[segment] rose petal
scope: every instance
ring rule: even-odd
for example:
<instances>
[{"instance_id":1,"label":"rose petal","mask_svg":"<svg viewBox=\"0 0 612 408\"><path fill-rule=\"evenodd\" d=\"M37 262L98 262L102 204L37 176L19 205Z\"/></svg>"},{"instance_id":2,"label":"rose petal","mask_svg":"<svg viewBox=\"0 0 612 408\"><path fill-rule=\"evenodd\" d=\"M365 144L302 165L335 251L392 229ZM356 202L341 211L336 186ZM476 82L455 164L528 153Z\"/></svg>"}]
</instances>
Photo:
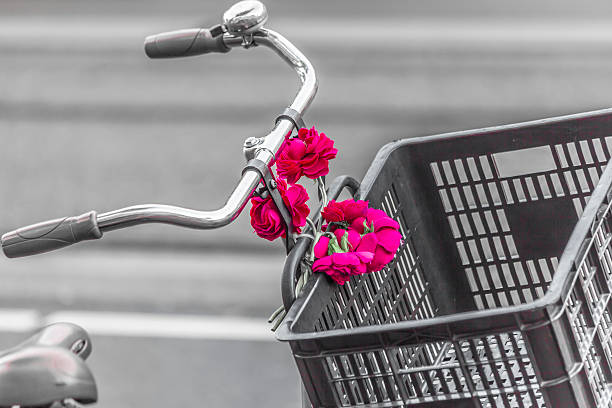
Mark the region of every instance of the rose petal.
<instances>
[{"instance_id":1,"label":"rose petal","mask_svg":"<svg viewBox=\"0 0 612 408\"><path fill-rule=\"evenodd\" d=\"M401 242L402 236L400 233L392 229L384 229L375 233L378 239L378 245L384 248L385 250L394 254L397 250Z\"/></svg>"},{"instance_id":2,"label":"rose petal","mask_svg":"<svg viewBox=\"0 0 612 408\"><path fill-rule=\"evenodd\" d=\"M339 222L344 219L344 215L343 206L339 205L335 200L331 200L327 205L322 211L322 216L326 221L331 222Z\"/></svg>"},{"instance_id":3,"label":"rose petal","mask_svg":"<svg viewBox=\"0 0 612 408\"><path fill-rule=\"evenodd\" d=\"M369 208L367 212L367 218L369 222L375 221L381 218L388 218L388 216L384 211L377 209L373 208Z\"/></svg>"},{"instance_id":4,"label":"rose petal","mask_svg":"<svg viewBox=\"0 0 612 408\"><path fill-rule=\"evenodd\" d=\"M328 161L323 160L319 160L311 165L303 166L303 173L309 178L313 179L327 175L329 171Z\"/></svg>"},{"instance_id":5,"label":"rose petal","mask_svg":"<svg viewBox=\"0 0 612 408\"><path fill-rule=\"evenodd\" d=\"M347 232L347 230L342 229L338 229L333 232L334 236L335 235L338 242L339 243L341 243L341 241L344 236Z\"/></svg>"},{"instance_id":6,"label":"rose petal","mask_svg":"<svg viewBox=\"0 0 612 408\"><path fill-rule=\"evenodd\" d=\"M330 238L325 236L322 236L317 243L314 248L314 252L315 258L322 258L326 256L327 256Z\"/></svg>"},{"instance_id":7,"label":"rose petal","mask_svg":"<svg viewBox=\"0 0 612 408\"><path fill-rule=\"evenodd\" d=\"M364 217L367 215L368 205L367 201L360 200L354 201L356 200L346 200L344 205L344 209L346 220L350 222L358 218Z\"/></svg>"},{"instance_id":8,"label":"rose petal","mask_svg":"<svg viewBox=\"0 0 612 408\"><path fill-rule=\"evenodd\" d=\"M251 201L252 206L250 211L251 219L251 224L258 236L271 241L285 234L286 228L278 211L270 198L264 199L260 197L254 197Z\"/></svg>"},{"instance_id":9,"label":"rose petal","mask_svg":"<svg viewBox=\"0 0 612 408\"><path fill-rule=\"evenodd\" d=\"M296 160L301 160L306 152L307 147L305 143L301 140L297 139L290 139L289 143L285 149L287 159Z\"/></svg>"},{"instance_id":10,"label":"rose petal","mask_svg":"<svg viewBox=\"0 0 612 408\"><path fill-rule=\"evenodd\" d=\"M354 219L351 224L351 228L355 230L361 234L363 234L364 230L364 221L366 221L366 218L364 217L359 217L355 219Z\"/></svg>"},{"instance_id":11,"label":"rose petal","mask_svg":"<svg viewBox=\"0 0 612 408\"><path fill-rule=\"evenodd\" d=\"M369 263L368 268L371 271L378 271L384 268L387 264L393 260L395 253L390 253L386 251L382 248L378 247L371 262Z\"/></svg>"},{"instance_id":12,"label":"rose petal","mask_svg":"<svg viewBox=\"0 0 612 408\"><path fill-rule=\"evenodd\" d=\"M352 229L348 229L348 241L350 246L350 250L352 251L356 251L360 244L361 240L362 239L360 234L356 231Z\"/></svg>"},{"instance_id":13,"label":"rose petal","mask_svg":"<svg viewBox=\"0 0 612 408\"><path fill-rule=\"evenodd\" d=\"M340 266L346 265L347 266L358 266L361 262L358 256L353 252L348 252L346 253L335 253L331 255L333 264Z\"/></svg>"},{"instance_id":14,"label":"rose petal","mask_svg":"<svg viewBox=\"0 0 612 408\"><path fill-rule=\"evenodd\" d=\"M284 202L292 217L292 226L297 233L301 232L301 227L306 224L306 219L310 211L310 210L306 203L308 201L309 197L305 188L300 185L294 185L287 188L282 184L284 184L280 178L278 182L279 192L280 192Z\"/></svg>"},{"instance_id":15,"label":"rose petal","mask_svg":"<svg viewBox=\"0 0 612 408\"><path fill-rule=\"evenodd\" d=\"M318 270L327 268L332 265L332 257L330 256L326 256L316 260L313 264L313 268L312 266L313 271L318 271Z\"/></svg>"},{"instance_id":16,"label":"rose petal","mask_svg":"<svg viewBox=\"0 0 612 408\"><path fill-rule=\"evenodd\" d=\"M386 218L380 218L375 221L374 222L374 227L375 231L378 231L384 229L390 229L399 230L399 223L393 219L389 217L384 217Z\"/></svg>"},{"instance_id":17,"label":"rose petal","mask_svg":"<svg viewBox=\"0 0 612 408\"><path fill-rule=\"evenodd\" d=\"M374 233L368 233L363 236L359 245L356 249L356 251L371 252L373 253L377 247L378 241L377 235Z\"/></svg>"},{"instance_id":18,"label":"rose petal","mask_svg":"<svg viewBox=\"0 0 612 408\"><path fill-rule=\"evenodd\" d=\"M289 159L286 155L281 155L276 163L277 172L280 177L285 177L290 183L294 184L298 181L302 174L302 169L298 161L293 160Z\"/></svg>"},{"instance_id":19,"label":"rose petal","mask_svg":"<svg viewBox=\"0 0 612 408\"><path fill-rule=\"evenodd\" d=\"M362 263L366 263L371 262L374 258L375 254L371 252L360 251L355 253Z\"/></svg>"}]
</instances>

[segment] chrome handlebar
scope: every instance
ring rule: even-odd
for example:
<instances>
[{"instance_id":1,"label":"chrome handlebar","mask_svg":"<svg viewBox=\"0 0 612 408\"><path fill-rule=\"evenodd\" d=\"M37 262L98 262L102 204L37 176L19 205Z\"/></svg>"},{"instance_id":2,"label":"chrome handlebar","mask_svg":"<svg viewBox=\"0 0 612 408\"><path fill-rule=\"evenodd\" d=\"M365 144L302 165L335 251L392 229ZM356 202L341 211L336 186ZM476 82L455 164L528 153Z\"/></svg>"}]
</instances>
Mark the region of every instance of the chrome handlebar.
<instances>
[{"instance_id":1,"label":"chrome handlebar","mask_svg":"<svg viewBox=\"0 0 612 408\"><path fill-rule=\"evenodd\" d=\"M100 238L104 232L147 223L162 223L197 229L213 229L227 225L238 217L261 180L260 173L247 169L223 207L210 211L202 211L174 206L155 204L137 205L99 214L91 212L78 217L70 217L37 224L4 234L1 239L4 252L8 257L18 257L51 251L83 240ZM277 32L261 27L267 18L265 7L256 1L243 1L232 7L224 16L225 21L223 39L225 46L231 48L241 47L250 48L256 45L266 46L276 52L297 74L302 86L288 108L301 116L309 106L317 92L317 78L312 64L293 44ZM294 122L288 118L281 117L275 124L272 130L263 138L247 140L245 144L245 153L247 157L261 160L267 165L272 164L286 137L295 127Z\"/></svg>"},{"instance_id":2,"label":"chrome handlebar","mask_svg":"<svg viewBox=\"0 0 612 408\"><path fill-rule=\"evenodd\" d=\"M217 210L209 211L202 211L173 206L154 204L138 205L100 214L97 217L99 229L103 232L146 223L163 223L198 229L213 229L227 225L237 218L260 181L260 174L253 170L247 170L223 207ZM317 90L317 78L313 67L309 60L289 41L278 33L261 27L249 40L248 48L254 45L262 45L272 49L296 71L302 85L289 107L302 115L313 100ZM256 148L254 157L270 165L273 161L286 136L294 127L293 121L283 118L277 122L274 127ZM224 40L226 46L233 48L245 46L245 37L225 33Z\"/></svg>"}]
</instances>

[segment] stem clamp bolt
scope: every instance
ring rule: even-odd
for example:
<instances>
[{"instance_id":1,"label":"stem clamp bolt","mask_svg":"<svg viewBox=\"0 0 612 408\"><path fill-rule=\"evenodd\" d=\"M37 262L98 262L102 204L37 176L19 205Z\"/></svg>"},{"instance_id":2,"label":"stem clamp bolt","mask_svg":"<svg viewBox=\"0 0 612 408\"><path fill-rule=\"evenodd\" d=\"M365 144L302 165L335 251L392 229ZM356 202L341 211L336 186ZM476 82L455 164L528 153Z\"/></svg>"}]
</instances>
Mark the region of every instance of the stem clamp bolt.
<instances>
[{"instance_id":1,"label":"stem clamp bolt","mask_svg":"<svg viewBox=\"0 0 612 408\"><path fill-rule=\"evenodd\" d=\"M250 137L245 140L244 145L245 148L252 148L262 143L263 141L263 139L262 138Z\"/></svg>"}]
</instances>

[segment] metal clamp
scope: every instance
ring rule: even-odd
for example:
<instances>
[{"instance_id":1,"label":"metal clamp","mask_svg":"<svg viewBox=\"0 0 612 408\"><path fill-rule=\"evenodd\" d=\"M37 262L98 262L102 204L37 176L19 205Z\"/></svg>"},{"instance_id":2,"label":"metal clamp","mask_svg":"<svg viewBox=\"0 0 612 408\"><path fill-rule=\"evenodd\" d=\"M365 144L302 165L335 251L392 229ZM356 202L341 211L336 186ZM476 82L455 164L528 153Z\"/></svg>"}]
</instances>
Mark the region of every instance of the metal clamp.
<instances>
[{"instance_id":1,"label":"metal clamp","mask_svg":"<svg viewBox=\"0 0 612 408\"><path fill-rule=\"evenodd\" d=\"M243 174L249 170L253 170L259 173L269 194L280 213L287 227L287 231L285 239L285 246L288 254L294 246L294 241L292 237L293 232L292 223L292 217L283 200L278 188L277 182L267 164L261 160L257 159L251 159L246 165L243 170Z\"/></svg>"},{"instance_id":2,"label":"metal clamp","mask_svg":"<svg viewBox=\"0 0 612 408\"><path fill-rule=\"evenodd\" d=\"M306 127L301 115L298 111L290 108L286 108L281 114L276 117L275 123L278 123L282 119L286 119L292 122L296 130Z\"/></svg>"}]
</instances>

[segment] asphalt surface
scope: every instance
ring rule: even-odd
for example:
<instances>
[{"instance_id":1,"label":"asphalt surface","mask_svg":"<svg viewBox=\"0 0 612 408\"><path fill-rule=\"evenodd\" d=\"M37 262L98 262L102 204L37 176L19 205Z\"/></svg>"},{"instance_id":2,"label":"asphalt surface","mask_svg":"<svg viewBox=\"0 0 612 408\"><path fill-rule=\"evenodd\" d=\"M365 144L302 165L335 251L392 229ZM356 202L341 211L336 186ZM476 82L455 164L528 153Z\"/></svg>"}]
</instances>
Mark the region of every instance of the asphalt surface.
<instances>
[{"instance_id":1,"label":"asphalt surface","mask_svg":"<svg viewBox=\"0 0 612 408\"><path fill-rule=\"evenodd\" d=\"M242 316L252 318L266 318L279 306L280 292L280 273L284 263L283 251L261 254L249 253L209 252L201 254L186 252L135 250L128 251L90 250L73 250L34 257L11 260L0 258L0 309L20 308L27 309L36 304L37 310L48 313L61 309L124 312L196 314L227 316Z\"/></svg>"},{"instance_id":2,"label":"asphalt surface","mask_svg":"<svg viewBox=\"0 0 612 408\"><path fill-rule=\"evenodd\" d=\"M0 260L0 348L7 348L16 344L36 328L54 321L68 321L83 325L92 335L94 351L88 362L99 386L99 407L223 406L228 407L258 406L293 407L299 400L299 380L288 346L275 341L266 321L268 315L278 307L280 300L278 275L282 264L282 254L247 254L211 253L206 256L184 252L119 251L112 254L107 251L74 251L67 256L60 253L16 261Z\"/></svg>"},{"instance_id":3,"label":"asphalt surface","mask_svg":"<svg viewBox=\"0 0 612 408\"><path fill-rule=\"evenodd\" d=\"M148 61L141 50L144 35L215 22L232 2L148 1L4 0L0 12L0 232L38 221L92 210L105 211L137 203L154 202L209 209L221 206L240 175L242 140L264 134L297 90L295 75L267 50L235 50L228 55L168 61ZM577 3L570 1L388 1L296 2L269 0L270 26L286 35L312 60L320 79L319 93L305 119L332 137L341 152L331 166L331 177L346 173L361 178L379 147L394 139L481 127L604 108L612 103L612 4L608 0ZM298 407L298 381L288 347L260 334L267 316L279 304L279 276L283 260L281 247L256 238L243 215L233 226L217 231L189 231L166 226L146 226L109 233L102 241L31 259L0 262L0 347L8 347L54 315L80 320L92 333L95 347L90 363L100 386L100 407L235 406ZM128 323L140 315L142 326Z\"/></svg>"},{"instance_id":4,"label":"asphalt surface","mask_svg":"<svg viewBox=\"0 0 612 408\"><path fill-rule=\"evenodd\" d=\"M286 407L299 406L299 378L292 368L293 362L287 346L270 342L174 339L94 336L94 351L88 362L98 384L99 400L97 407L127 408L192 406L229 407L263 406ZM2 333L0 347L10 347L24 338L14 334Z\"/></svg>"}]
</instances>

